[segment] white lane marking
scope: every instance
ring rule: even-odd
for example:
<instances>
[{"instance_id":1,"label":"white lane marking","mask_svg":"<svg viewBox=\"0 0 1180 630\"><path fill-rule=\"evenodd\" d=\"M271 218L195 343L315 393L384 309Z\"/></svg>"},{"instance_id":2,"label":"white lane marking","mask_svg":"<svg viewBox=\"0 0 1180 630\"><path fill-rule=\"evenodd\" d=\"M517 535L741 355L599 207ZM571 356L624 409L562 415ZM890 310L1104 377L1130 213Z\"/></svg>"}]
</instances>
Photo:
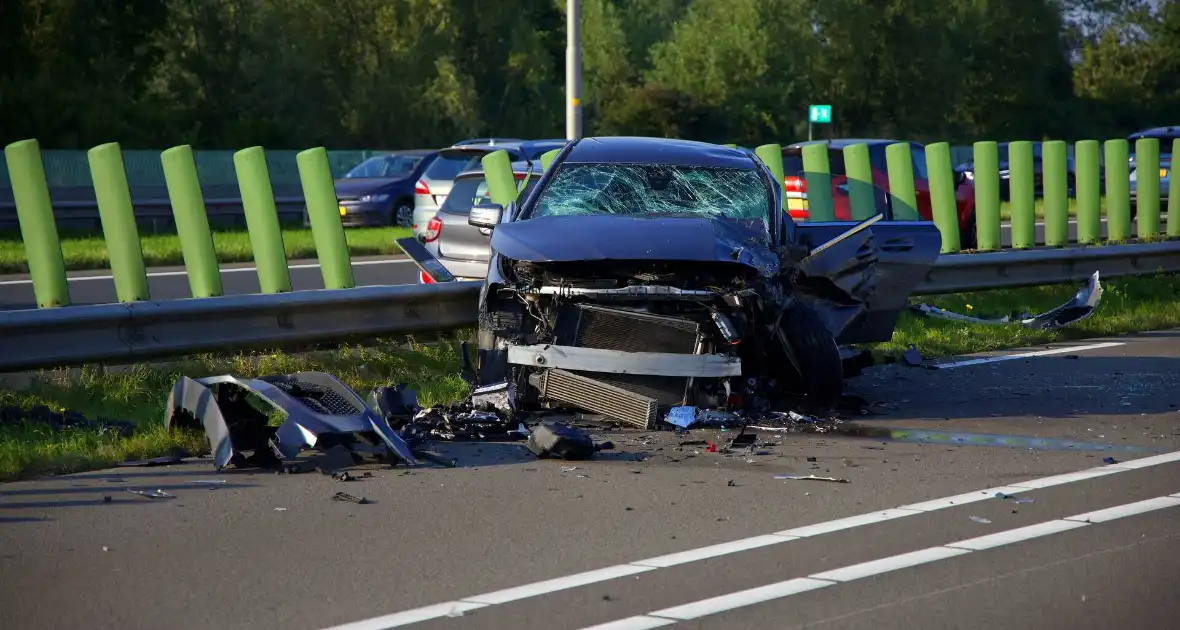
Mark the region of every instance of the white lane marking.
<instances>
[{"instance_id":1,"label":"white lane marking","mask_svg":"<svg viewBox=\"0 0 1180 630\"><path fill-rule=\"evenodd\" d=\"M812 575L811 578L836 582L849 582L877 575L933 562L969 553L970 549L960 549L943 546L937 546L853 565Z\"/></svg>"},{"instance_id":2,"label":"white lane marking","mask_svg":"<svg viewBox=\"0 0 1180 630\"><path fill-rule=\"evenodd\" d=\"M977 491L951 497L845 518L784 531L772 535L773 539L764 535L628 563L518 587L375 618L373 625L347 625L331 627L323 630L384 630L446 616L449 606L459 603L503 603L609 580L622 575L636 574L657 569L657 563L684 564L674 561L676 556L689 557L694 553L701 553L701 559L718 557L717 549L726 546L734 553L778 543L784 543L825 533L844 530L942 509L995 497L997 492L1014 493L1059 485L1132 470L1129 465L1141 459L1117 464ZM1180 451L1143 459L1153 462L1144 467L1180 461ZM915 505L922 509L912 509Z\"/></svg>"},{"instance_id":3,"label":"white lane marking","mask_svg":"<svg viewBox=\"0 0 1180 630\"><path fill-rule=\"evenodd\" d=\"M1144 468L1171 462L1180 461L1180 451L1173 453L1166 453L1154 456L1116 463L1110 466L1131 470Z\"/></svg>"},{"instance_id":4,"label":"white lane marking","mask_svg":"<svg viewBox=\"0 0 1180 630\"><path fill-rule=\"evenodd\" d=\"M1076 522L1077 516L1040 523L1030 526L884 558L877 560L719 596L612 622L591 627L597 629L655 627L655 620L662 618L677 622L730 611L826 587L974 553L979 549L990 549L1088 526L1086 522ZM1107 521L1179 505L1180 501L1168 496L1122 506L1119 514ZM640 619L649 620L647 626L626 625Z\"/></svg>"},{"instance_id":5,"label":"white lane marking","mask_svg":"<svg viewBox=\"0 0 1180 630\"><path fill-rule=\"evenodd\" d=\"M614 566L499 591L462 599L463 603L475 603L493 605L505 603L619 578L654 570L655 566L639 566L631 564L623 564Z\"/></svg>"},{"instance_id":6,"label":"white lane marking","mask_svg":"<svg viewBox=\"0 0 1180 630\"><path fill-rule=\"evenodd\" d=\"M1120 465L1111 465L1075 472L1022 482L1012 485L1019 490L1036 490L1099 477L1130 470ZM1162 464L1167 462L1158 462Z\"/></svg>"},{"instance_id":7,"label":"white lane marking","mask_svg":"<svg viewBox=\"0 0 1180 630\"><path fill-rule=\"evenodd\" d=\"M651 613L648 614L653 617L662 617L678 620L691 620L721 612L736 605L746 606L761 602L798 594L832 585L832 581L807 578L799 578L765 586L753 588L727 595L708 599Z\"/></svg>"},{"instance_id":8,"label":"white lane marking","mask_svg":"<svg viewBox=\"0 0 1180 630\"><path fill-rule=\"evenodd\" d=\"M779 534L758 536L696 549L629 563L633 565L664 568L730 554L776 544L799 537Z\"/></svg>"},{"instance_id":9,"label":"white lane marking","mask_svg":"<svg viewBox=\"0 0 1180 630\"><path fill-rule=\"evenodd\" d=\"M1102 523L1173 506L1180 505L1180 500L1172 496L1151 499L1129 504L1091 512L1070 517L1065 520L1078 521L1085 523Z\"/></svg>"},{"instance_id":10,"label":"white lane marking","mask_svg":"<svg viewBox=\"0 0 1180 630\"><path fill-rule=\"evenodd\" d=\"M345 624L335 627L334 630L379 630L422 622L438 618L457 615L485 607L488 605L460 602L448 602L374 618Z\"/></svg>"},{"instance_id":11,"label":"white lane marking","mask_svg":"<svg viewBox=\"0 0 1180 630\"><path fill-rule=\"evenodd\" d=\"M977 502L995 497L996 493L1013 494L1022 490L1014 486L990 488L985 490L966 493L950 497L902 506L898 509L914 512L929 512Z\"/></svg>"},{"instance_id":12,"label":"white lane marking","mask_svg":"<svg viewBox=\"0 0 1180 630\"><path fill-rule=\"evenodd\" d=\"M1072 353L1126 345L1125 342L1104 342L1092 344L1057 348L1052 349L972 359L948 363L930 365L934 369L949 369L1019 359Z\"/></svg>"},{"instance_id":13,"label":"white lane marking","mask_svg":"<svg viewBox=\"0 0 1180 630\"><path fill-rule=\"evenodd\" d=\"M389 260L374 260L352 261L352 266L363 266L413 263L411 259L391 259ZM72 276L67 278L68 282L99 280L113 280L113 275L94 275L92 276ZM148 272L147 277L167 277L188 276L187 271L166 271L162 272ZM245 267L221 268L220 273L256 272L256 267ZM0 281L0 286L32 285L32 279L14 280ZM289 265L288 269L292 270L305 269L313 269L321 267L319 263L306 263L302 264Z\"/></svg>"},{"instance_id":14,"label":"white lane marking","mask_svg":"<svg viewBox=\"0 0 1180 630\"><path fill-rule=\"evenodd\" d=\"M839 519L823 523L795 528L776 533L775 536L809 537L891 520L913 514L913 510L900 508Z\"/></svg>"},{"instance_id":15,"label":"white lane marking","mask_svg":"<svg viewBox=\"0 0 1180 630\"><path fill-rule=\"evenodd\" d=\"M949 544L949 547L960 548L972 551L980 551L1052 534L1058 533L1085 526L1086 523L1062 520L1044 522L1025 527L1005 531Z\"/></svg>"},{"instance_id":16,"label":"white lane marking","mask_svg":"<svg viewBox=\"0 0 1180 630\"><path fill-rule=\"evenodd\" d=\"M594 626L584 630L648 630L676 623L676 620L644 616L636 616Z\"/></svg>"}]
</instances>

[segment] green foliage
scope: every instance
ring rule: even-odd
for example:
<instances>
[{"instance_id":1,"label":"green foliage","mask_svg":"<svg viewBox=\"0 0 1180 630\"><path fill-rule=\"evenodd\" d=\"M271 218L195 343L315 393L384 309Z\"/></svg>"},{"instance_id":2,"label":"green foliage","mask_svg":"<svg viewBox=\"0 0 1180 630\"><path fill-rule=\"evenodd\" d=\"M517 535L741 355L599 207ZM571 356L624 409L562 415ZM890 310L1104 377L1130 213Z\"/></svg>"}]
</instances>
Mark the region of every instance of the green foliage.
<instances>
[{"instance_id":1,"label":"green foliage","mask_svg":"<svg viewBox=\"0 0 1180 630\"><path fill-rule=\"evenodd\" d=\"M129 149L189 143L199 148L240 148L256 144L278 149L312 146L402 148L439 146L470 135L560 137L564 115L565 1L545 0L494 3L471 0L13 0L0 4L0 143L36 136L47 149L83 149L115 139ZM586 133L676 136L750 144L793 141L806 136L805 107L815 102L832 103L835 122L818 133L950 140L1106 137L1169 121L1180 108L1180 1L1169 0L581 0Z\"/></svg>"}]
</instances>

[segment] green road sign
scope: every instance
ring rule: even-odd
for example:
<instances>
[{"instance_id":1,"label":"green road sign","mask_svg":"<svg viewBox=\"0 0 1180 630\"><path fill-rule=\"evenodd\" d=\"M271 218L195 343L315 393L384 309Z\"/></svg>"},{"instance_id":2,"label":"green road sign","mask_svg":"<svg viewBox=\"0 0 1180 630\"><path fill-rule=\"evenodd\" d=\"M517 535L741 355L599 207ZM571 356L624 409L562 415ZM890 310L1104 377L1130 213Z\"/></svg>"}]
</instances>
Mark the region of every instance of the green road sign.
<instances>
[{"instance_id":1,"label":"green road sign","mask_svg":"<svg viewBox=\"0 0 1180 630\"><path fill-rule=\"evenodd\" d=\"M809 110L809 122L813 124L827 124L831 123L831 105L810 105Z\"/></svg>"}]
</instances>

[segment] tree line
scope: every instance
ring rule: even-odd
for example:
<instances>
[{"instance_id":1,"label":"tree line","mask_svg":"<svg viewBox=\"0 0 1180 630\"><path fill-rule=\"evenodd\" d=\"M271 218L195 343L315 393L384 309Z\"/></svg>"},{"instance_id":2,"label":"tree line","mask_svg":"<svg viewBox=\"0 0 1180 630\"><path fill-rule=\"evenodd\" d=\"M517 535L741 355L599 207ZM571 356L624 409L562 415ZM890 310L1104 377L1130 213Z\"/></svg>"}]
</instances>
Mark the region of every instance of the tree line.
<instances>
[{"instance_id":1,"label":"tree line","mask_svg":"<svg viewBox=\"0 0 1180 630\"><path fill-rule=\"evenodd\" d=\"M159 148L186 142L200 148L403 148L434 147L477 136L562 137L564 133L565 0L7 0L0 4L0 142L36 136L44 148L81 149L117 139L127 148ZM652 135L751 144L805 140L808 104L832 104L834 124L815 129L819 137L889 137L964 143L981 140L1120 137L1137 128L1180 123L1180 0L582 0L584 134Z\"/></svg>"}]
</instances>

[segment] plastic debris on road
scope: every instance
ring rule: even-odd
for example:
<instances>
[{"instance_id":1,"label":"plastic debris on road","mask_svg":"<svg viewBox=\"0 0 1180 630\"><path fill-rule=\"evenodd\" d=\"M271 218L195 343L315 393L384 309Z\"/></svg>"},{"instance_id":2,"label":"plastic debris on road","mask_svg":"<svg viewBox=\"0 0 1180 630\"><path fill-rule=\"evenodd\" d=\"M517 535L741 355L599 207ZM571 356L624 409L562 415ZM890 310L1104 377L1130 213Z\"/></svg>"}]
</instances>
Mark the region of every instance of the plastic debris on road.
<instances>
[{"instance_id":1,"label":"plastic debris on road","mask_svg":"<svg viewBox=\"0 0 1180 630\"><path fill-rule=\"evenodd\" d=\"M152 499L172 499L176 498L175 496L158 489L156 490L149 490L127 489L127 492Z\"/></svg>"},{"instance_id":2,"label":"plastic debris on road","mask_svg":"<svg viewBox=\"0 0 1180 630\"><path fill-rule=\"evenodd\" d=\"M850 480L841 478L829 477L821 477L813 475L808 475L804 476L800 475L777 475L773 478L777 480L806 481L817 481L837 483L850 483Z\"/></svg>"},{"instance_id":3,"label":"plastic debris on road","mask_svg":"<svg viewBox=\"0 0 1180 630\"><path fill-rule=\"evenodd\" d=\"M333 501L346 502L350 502L360 504L368 504L372 502L367 499L343 492L337 492L332 497Z\"/></svg>"},{"instance_id":4,"label":"plastic debris on road","mask_svg":"<svg viewBox=\"0 0 1180 630\"><path fill-rule=\"evenodd\" d=\"M989 524L993 521L988 520L988 519L977 516L969 516L970 520L978 523L985 524Z\"/></svg>"}]
</instances>

